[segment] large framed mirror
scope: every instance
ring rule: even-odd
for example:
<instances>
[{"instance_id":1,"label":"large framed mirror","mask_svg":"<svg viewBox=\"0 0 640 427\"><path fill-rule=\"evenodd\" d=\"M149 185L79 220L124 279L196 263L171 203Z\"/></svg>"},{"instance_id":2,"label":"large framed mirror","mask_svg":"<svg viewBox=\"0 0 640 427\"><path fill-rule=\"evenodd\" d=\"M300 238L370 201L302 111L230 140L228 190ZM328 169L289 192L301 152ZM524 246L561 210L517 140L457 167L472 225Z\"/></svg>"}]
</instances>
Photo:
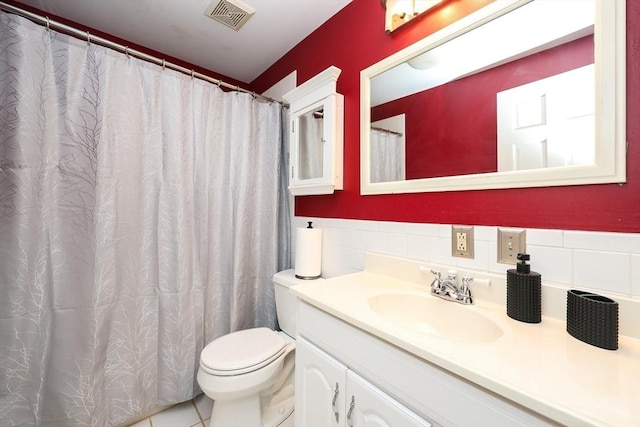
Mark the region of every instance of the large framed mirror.
<instances>
[{"instance_id":1,"label":"large framed mirror","mask_svg":"<svg viewBox=\"0 0 640 427\"><path fill-rule=\"evenodd\" d=\"M499 0L361 71L361 194L377 194L535 187L626 182L626 159L625 0Z\"/></svg>"}]
</instances>

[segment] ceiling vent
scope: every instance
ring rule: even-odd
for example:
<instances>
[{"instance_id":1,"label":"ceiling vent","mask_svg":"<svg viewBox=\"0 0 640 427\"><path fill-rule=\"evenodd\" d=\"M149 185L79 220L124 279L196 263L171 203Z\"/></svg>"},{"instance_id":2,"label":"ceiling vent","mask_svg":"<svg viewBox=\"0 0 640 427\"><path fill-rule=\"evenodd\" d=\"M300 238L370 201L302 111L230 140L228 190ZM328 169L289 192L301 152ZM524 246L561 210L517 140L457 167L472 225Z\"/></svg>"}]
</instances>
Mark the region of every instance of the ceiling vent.
<instances>
[{"instance_id":1,"label":"ceiling vent","mask_svg":"<svg viewBox=\"0 0 640 427\"><path fill-rule=\"evenodd\" d=\"M241 1L239 0L214 0L207 8L205 11L205 15L237 31L244 25L255 12L255 10Z\"/></svg>"}]
</instances>

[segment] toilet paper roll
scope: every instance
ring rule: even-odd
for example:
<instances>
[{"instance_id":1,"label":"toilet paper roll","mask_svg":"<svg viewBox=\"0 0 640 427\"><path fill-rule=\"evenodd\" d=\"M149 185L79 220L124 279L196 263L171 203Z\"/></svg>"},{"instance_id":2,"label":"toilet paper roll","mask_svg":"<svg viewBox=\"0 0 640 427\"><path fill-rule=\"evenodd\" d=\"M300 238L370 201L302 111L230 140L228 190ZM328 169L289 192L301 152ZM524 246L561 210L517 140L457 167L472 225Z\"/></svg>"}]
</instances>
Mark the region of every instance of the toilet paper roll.
<instances>
[{"instance_id":1,"label":"toilet paper roll","mask_svg":"<svg viewBox=\"0 0 640 427\"><path fill-rule=\"evenodd\" d=\"M297 228L296 244L295 265L295 277L301 279L316 279L320 277L321 273L322 237L322 230L311 228Z\"/></svg>"}]
</instances>

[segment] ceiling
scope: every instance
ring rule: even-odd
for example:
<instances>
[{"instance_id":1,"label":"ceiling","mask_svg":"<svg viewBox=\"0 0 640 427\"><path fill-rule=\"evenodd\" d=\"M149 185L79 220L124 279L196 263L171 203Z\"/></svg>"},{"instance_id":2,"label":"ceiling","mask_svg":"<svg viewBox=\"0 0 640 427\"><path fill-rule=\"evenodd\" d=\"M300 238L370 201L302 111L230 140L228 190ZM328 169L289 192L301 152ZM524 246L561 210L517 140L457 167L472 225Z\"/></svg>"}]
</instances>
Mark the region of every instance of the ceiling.
<instances>
[{"instance_id":1,"label":"ceiling","mask_svg":"<svg viewBox=\"0 0 640 427\"><path fill-rule=\"evenodd\" d=\"M246 83L250 83L297 44L345 6L353 0L243 0L243 2L255 10L255 14L237 31L215 21L204 14L211 1L207 0L18 0L22 3L64 18L227 76Z\"/></svg>"}]
</instances>

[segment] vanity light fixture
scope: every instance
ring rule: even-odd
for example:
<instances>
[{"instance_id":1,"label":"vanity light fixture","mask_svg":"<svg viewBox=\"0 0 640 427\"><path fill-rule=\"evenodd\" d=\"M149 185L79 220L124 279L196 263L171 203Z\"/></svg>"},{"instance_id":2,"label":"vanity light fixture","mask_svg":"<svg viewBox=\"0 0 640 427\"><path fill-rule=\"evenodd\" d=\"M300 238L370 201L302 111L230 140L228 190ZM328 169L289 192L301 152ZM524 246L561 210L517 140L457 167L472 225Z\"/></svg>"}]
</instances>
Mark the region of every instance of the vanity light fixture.
<instances>
[{"instance_id":1,"label":"vanity light fixture","mask_svg":"<svg viewBox=\"0 0 640 427\"><path fill-rule=\"evenodd\" d=\"M390 33L409 22L423 13L445 0L381 0L383 8L385 8L385 32Z\"/></svg>"}]
</instances>

